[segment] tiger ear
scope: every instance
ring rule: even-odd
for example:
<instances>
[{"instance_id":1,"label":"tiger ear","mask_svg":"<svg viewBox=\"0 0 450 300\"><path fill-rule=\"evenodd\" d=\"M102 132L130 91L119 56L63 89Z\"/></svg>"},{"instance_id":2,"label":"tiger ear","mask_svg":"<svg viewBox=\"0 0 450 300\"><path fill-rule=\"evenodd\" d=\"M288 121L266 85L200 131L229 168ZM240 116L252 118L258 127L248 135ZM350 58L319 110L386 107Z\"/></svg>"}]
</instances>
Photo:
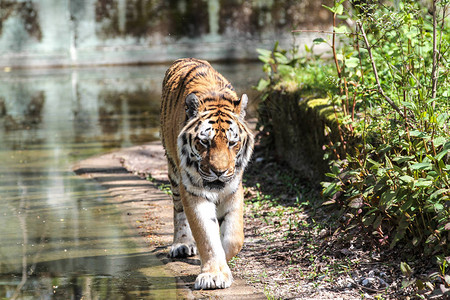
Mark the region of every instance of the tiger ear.
<instances>
[{"instance_id":1,"label":"tiger ear","mask_svg":"<svg viewBox=\"0 0 450 300\"><path fill-rule=\"evenodd\" d=\"M186 97L185 102L185 107L186 115L188 120L197 116L198 114L199 101L197 97L194 93L191 93Z\"/></svg>"},{"instance_id":2,"label":"tiger ear","mask_svg":"<svg viewBox=\"0 0 450 300\"><path fill-rule=\"evenodd\" d=\"M248 103L248 98L246 94L243 94L241 98L237 104L236 107L239 107L240 114L240 118L243 119L245 118L247 105Z\"/></svg>"}]
</instances>

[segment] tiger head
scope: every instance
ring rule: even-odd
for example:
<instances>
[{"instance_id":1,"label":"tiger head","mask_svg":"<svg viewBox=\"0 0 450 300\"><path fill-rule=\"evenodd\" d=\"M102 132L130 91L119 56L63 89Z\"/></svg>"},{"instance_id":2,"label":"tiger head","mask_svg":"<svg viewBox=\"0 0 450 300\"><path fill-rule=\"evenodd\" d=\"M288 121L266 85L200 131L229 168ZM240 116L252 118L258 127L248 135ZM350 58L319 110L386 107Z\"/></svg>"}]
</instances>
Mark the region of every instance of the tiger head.
<instances>
[{"instance_id":1,"label":"tiger head","mask_svg":"<svg viewBox=\"0 0 450 300\"><path fill-rule=\"evenodd\" d=\"M244 121L246 107L248 99L246 94L236 101L222 101L217 104L212 104L205 101L200 101L195 94L191 93L186 97L185 106L187 123L180 133L178 140L179 157L181 158L181 167L192 184L197 187L204 187L214 190L222 189L235 178L239 179L251 156L253 145L253 136Z\"/></svg>"}]
</instances>

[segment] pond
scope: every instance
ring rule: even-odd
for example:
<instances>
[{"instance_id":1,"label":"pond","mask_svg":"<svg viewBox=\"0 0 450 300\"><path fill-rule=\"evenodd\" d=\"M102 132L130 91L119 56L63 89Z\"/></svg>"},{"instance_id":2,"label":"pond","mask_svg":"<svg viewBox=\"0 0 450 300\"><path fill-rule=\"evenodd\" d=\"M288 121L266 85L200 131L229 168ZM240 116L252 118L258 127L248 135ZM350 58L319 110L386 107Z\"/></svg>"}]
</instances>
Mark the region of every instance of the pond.
<instances>
[{"instance_id":1,"label":"pond","mask_svg":"<svg viewBox=\"0 0 450 300\"><path fill-rule=\"evenodd\" d=\"M0 298L27 299L95 299L176 298L176 284L174 279L166 273L158 260L136 240L139 233L131 231L121 218L121 214L107 192L99 185L76 176L71 170L72 165L85 158L117 149L157 140L159 135L159 112L161 83L167 66L149 66L64 69L6 70L0 74L0 258ZM239 92L246 92L254 99L252 87L261 75L260 64L212 64L231 81Z\"/></svg>"}]
</instances>

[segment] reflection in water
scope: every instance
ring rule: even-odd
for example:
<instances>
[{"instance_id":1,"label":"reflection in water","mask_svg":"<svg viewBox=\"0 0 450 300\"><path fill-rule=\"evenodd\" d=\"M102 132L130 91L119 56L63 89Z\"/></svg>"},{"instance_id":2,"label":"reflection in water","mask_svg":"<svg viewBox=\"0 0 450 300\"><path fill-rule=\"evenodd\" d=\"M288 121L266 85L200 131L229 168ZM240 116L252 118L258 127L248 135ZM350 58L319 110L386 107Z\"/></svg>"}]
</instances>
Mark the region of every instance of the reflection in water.
<instances>
[{"instance_id":1,"label":"reflection in water","mask_svg":"<svg viewBox=\"0 0 450 300\"><path fill-rule=\"evenodd\" d=\"M70 165L84 157L117 148L154 140L158 138L158 117L161 79L164 73L163 67L155 67L151 69L139 68L84 69L74 70L19 71L0 75L0 162L0 223L2 227L0 234L0 298L12 298L103 299L115 299L143 297L154 297L160 293L174 297L175 282L166 276L155 257L138 246L127 230L107 193L96 185L76 177L70 170Z\"/></svg>"},{"instance_id":2,"label":"reflection in water","mask_svg":"<svg viewBox=\"0 0 450 300\"><path fill-rule=\"evenodd\" d=\"M16 298L97 299L176 298L175 282L166 276L157 259L136 244L134 236L121 221L120 215L106 191L93 183L79 178L70 171L70 166L80 159L114 149L151 141L158 138L159 110L161 83L166 67L162 66L147 67L125 67L95 69L18 71L0 74L0 271L0 298ZM259 66L254 65L217 66L217 68L233 81L237 90L250 92L251 80L259 77Z\"/></svg>"}]
</instances>

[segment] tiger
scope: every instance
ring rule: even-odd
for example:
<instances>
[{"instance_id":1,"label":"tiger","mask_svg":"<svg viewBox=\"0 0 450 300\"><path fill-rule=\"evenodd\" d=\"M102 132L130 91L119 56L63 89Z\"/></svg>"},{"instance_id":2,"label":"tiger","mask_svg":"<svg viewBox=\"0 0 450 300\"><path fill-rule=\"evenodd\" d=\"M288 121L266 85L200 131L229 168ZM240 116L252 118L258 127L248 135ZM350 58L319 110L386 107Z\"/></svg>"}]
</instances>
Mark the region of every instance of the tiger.
<instances>
[{"instance_id":1,"label":"tiger","mask_svg":"<svg viewBox=\"0 0 450 300\"><path fill-rule=\"evenodd\" d=\"M199 254L201 265L201 273L196 277L194 289L212 289L227 288L231 286L233 277L227 262L241 250L244 241L243 220L243 198L242 175L253 153L254 137L245 120L248 98L245 93L239 98L230 82L206 61L193 58L176 59L164 75L160 116L161 126L161 138L167 160L169 181L171 186L174 212L174 229L173 242L168 255L172 258L192 256Z\"/></svg>"}]
</instances>

